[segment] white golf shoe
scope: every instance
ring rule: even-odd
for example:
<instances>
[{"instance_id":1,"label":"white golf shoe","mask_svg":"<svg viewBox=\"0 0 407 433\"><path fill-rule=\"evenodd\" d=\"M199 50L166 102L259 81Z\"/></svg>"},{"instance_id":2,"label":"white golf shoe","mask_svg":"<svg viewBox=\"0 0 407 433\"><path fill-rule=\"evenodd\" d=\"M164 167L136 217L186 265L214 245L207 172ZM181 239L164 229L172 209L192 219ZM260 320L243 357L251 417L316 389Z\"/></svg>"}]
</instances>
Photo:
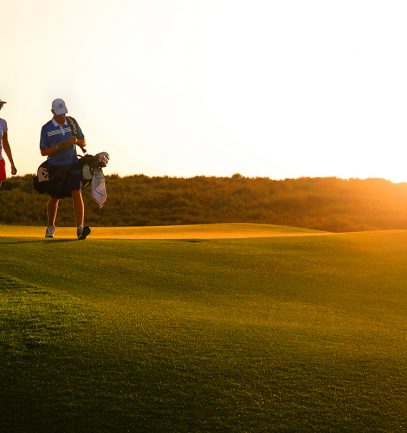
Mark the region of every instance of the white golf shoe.
<instances>
[{"instance_id":1,"label":"white golf shoe","mask_svg":"<svg viewBox=\"0 0 407 433\"><path fill-rule=\"evenodd\" d=\"M46 229L45 237L48 238L54 238L55 232L55 226L48 226Z\"/></svg>"}]
</instances>

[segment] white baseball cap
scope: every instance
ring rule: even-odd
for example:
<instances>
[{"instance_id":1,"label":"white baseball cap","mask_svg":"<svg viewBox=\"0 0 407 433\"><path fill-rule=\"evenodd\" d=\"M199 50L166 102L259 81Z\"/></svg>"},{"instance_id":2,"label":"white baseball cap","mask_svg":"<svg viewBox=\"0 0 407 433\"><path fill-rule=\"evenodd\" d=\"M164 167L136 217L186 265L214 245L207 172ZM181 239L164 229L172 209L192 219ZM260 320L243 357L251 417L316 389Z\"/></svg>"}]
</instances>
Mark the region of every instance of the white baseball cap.
<instances>
[{"instance_id":1,"label":"white baseball cap","mask_svg":"<svg viewBox=\"0 0 407 433\"><path fill-rule=\"evenodd\" d=\"M68 111L66 105L63 99L57 98L52 103L52 108L55 114L58 115L64 114L69 112Z\"/></svg>"}]
</instances>

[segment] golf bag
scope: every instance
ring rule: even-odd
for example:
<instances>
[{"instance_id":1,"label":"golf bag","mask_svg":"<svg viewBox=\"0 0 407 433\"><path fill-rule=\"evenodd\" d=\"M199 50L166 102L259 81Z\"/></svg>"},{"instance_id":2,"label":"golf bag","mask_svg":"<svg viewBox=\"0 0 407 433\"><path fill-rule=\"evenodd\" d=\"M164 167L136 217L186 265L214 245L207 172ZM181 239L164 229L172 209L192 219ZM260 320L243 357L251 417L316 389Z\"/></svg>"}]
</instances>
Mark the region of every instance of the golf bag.
<instances>
[{"instance_id":1,"label":"golf bag","mask_svg":"<svg viewBox=\"0 0 407 433\"><path fill-rule=\"evenodd\" d=\"M107 198L104 175L102 169L107 166L109 159L109 154L105 152L101 152L93 156L87 154L81 157L78 157L78 161L74 164L60 167L55 171L55 167L50 166L47 159L38 167L37 172L33 179L34 187L38 193L51 193L51 184L53 191L58 190L64 183L72 170L81 170L81 190L91 185L91 194L100 207L103 206Z\"/></svg>"},{"instance_id":2,"label":"golf bag","mask_svg":"<svg viewBox=\"0 0 407 433\"><path fill-rule=\"evenodd\" d=\"M98 203L99 207L102 207L107 199L107 195L104 175L102 169L107 166L109 159L109 154L105 152L101 152L93 156L89 155L85 155L81 158L79 160L78 164L80 165L82 172L82 190L90 185L91 189L91 194L94 200Z\"/></svg>"}]
</instances>

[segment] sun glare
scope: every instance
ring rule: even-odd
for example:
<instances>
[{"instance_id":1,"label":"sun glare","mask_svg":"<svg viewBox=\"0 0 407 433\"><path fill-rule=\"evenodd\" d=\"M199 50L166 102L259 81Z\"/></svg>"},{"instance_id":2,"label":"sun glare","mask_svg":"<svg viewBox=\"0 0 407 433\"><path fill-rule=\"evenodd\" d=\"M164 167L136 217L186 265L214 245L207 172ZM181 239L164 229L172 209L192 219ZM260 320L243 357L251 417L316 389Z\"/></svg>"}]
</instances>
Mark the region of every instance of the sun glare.
<instances>
[{"instance_id":1,"label":"sun glare","mask_svg":"<svg viewBox=\"0 0 407 433\"><path fill-rule=\"evenodd\" d=\"M2 76L2 99L9 100L4 115L9 123L10 139L20 174L34 172L33 161L39 161L38 138L41 125L48 119L50 100L63 95L85 132L91 149L108 151L113 158L107 173L186 176L211 175L229 176L237 172L247 176L265 176L276 178L308 176L367 177L382 177L395 181L407 181L405 168L407 135L405 124L407 116L407 59L402 55L407 34L404 18L407 8L401 1L386 5L362 1L334 3L315 0L286 2L255 0L251 2L240 0L152 2L123 0L98 4L93 0L83 4L77 0L73 4L83 12L77 16L70 10L61 17L50 1L44 0L42 6L46 14L39 15L34 32L31 17L32 7L21 10L11 1L7 5L4 31L13 43L4 45L4 54L9 66ZM70 34L70 45L75 47L75 59L85 67L70 69L62 59L56 59L50 74L42 73L50 49L57 50L59 44L48 36L69 23L73 15L79 27L86 27L87 31ZM23 25L18 30L10 24L17 16ZM30 71L30 80L25 79L27 67Z\"/></svg>"}]
</instances>

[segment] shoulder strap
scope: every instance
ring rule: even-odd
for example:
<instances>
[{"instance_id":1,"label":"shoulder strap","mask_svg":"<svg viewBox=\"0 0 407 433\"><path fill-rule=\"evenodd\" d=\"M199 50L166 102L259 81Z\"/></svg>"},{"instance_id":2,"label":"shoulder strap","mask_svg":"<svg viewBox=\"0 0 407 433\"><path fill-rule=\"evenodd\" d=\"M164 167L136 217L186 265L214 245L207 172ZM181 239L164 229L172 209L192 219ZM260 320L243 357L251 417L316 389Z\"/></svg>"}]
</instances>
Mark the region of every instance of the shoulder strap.
<instances>
[{"instance_id":1,"label":"shoulder strap","mask_svg":"<svg viewBox=\"0 0 407 433\"><path fill-rule=\"evenodd\" d=\"M77 122L74 118L70 116L66 116L66 119L72 131L73 135L75 135L75 137L79 138L79 126Z\"/></svg>"},{"instance_id":2,"label":"shoulder strap","mask_svg":"<svg viewBox=\"0 0 407 433\"><path fill-rule=\"evenodd\" d=\"M84 136L79 136L79 126L77 122L74 118L70 116L66 116L66 118L67 122L71 129L74 136L78 139L84 138L82 137ZM86 148L85 150L82 146L81 149L85 155L87 153Z\"/></svg>"}]
</instances>

